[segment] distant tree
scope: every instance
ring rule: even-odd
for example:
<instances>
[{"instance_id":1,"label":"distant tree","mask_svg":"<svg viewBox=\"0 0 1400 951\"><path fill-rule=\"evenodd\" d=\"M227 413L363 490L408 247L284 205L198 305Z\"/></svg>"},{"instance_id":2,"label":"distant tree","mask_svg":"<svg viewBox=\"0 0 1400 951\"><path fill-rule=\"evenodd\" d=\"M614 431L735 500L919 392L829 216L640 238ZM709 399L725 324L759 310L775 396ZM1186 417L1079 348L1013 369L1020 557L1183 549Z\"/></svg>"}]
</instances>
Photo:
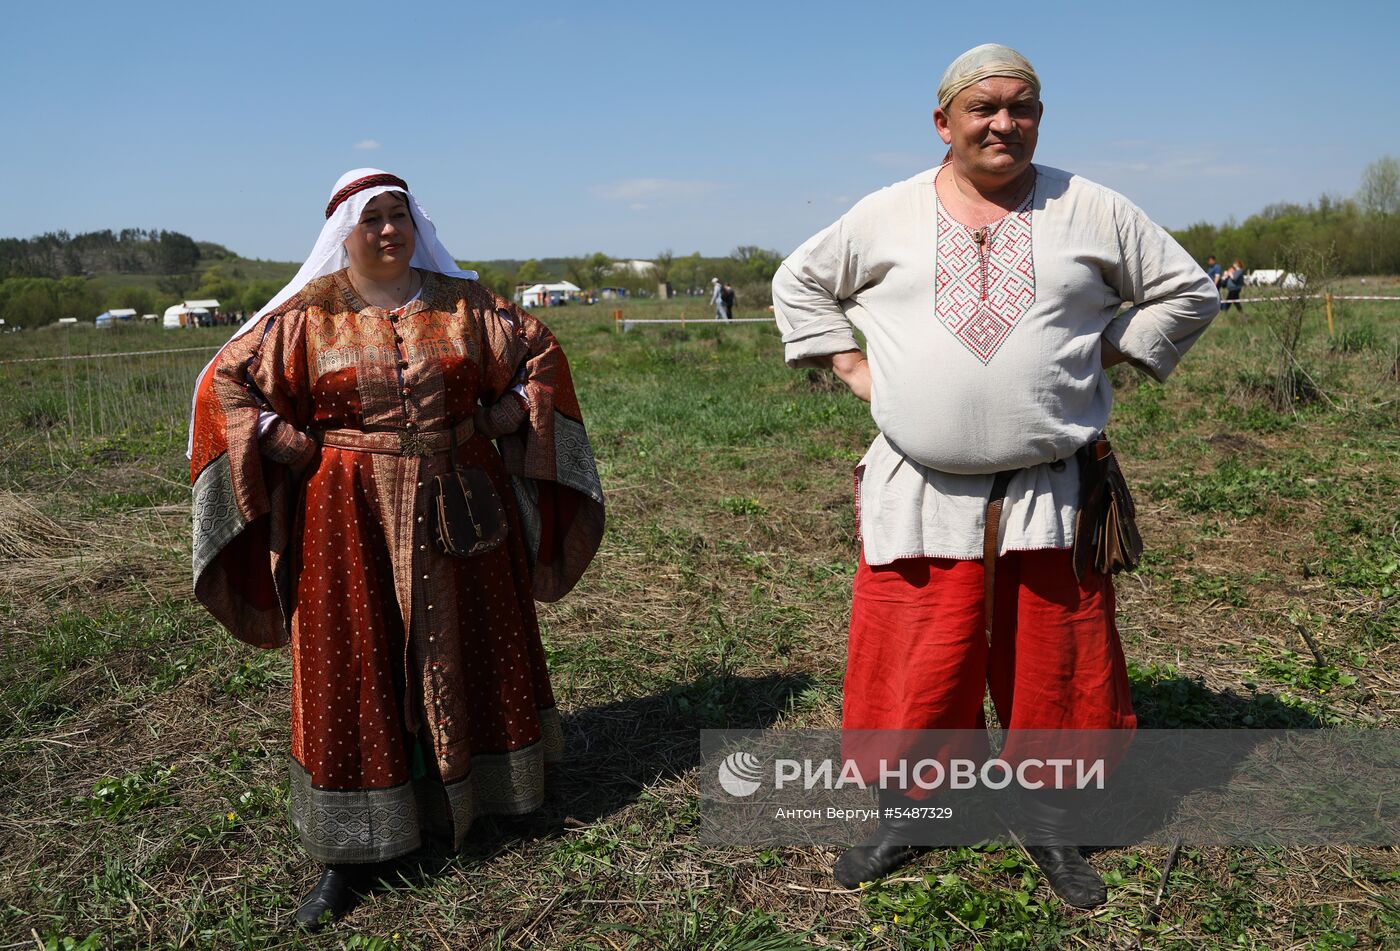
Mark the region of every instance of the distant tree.
<instances>
[{"instance_id":1,"label":"distant tree","mask_svg":"<svg viewBox=\"0 0 1400 951\"><path fill-rule=\"evenodd\" d=\"M546 280L546 275L539 261L531 259L524 262L517 271L515 278L515 283L522 284L533 284L542 282Z\"/></svg>"},{"instance_id":2,"label":"distant tree","mask_svg":"<svg viewBox=\"0 0 1400 951\"><path fill-rule=\"evenodd\" d=\"M478 283L499 295L508 299L512 296L515 282L514 277L509 273L486 262L469 262L457 262L465 270L477 271Z\"/></svg>"},{"instance_id":3,"label":"distant tree","mask_svg":"<svg viewBox=\"0 0 1400 951\"><path fill-rule=\"evenodd\" d=\"M683 290L687 290L708 287L710 277L719 276L707 272L712 269L707 267L704 260L698 251L689 255L672 260L670 269L672 283Z\"/></svg>"},{"instance_id":4,"label":"distant tree","mask_svg":"<svg viewBox=\"0 0 1400 951\"><path fill-rule=\"evenodd\" d=\"M747 283L770 283L783 259L782 255L777 252L753 246L740 246L731 253L731 257L738 265L739 274L737 280Z\"/></svg>"},{"instance_id":5,"label":"distant tree","mask_svg":"<svg viewBox=\"0 0 1400 951\"><path fill-rule=\"evenodd\" d=\"M82 278L70 277L57 280L43 277L18 277L0 280L0 315L11 325L33 327L52 322L62 317L91 318L103 309L101 296Z\"/></svg>"},{"instance_id":6,"label":"distant tree","mask_svg":"<svg viewBox=\"0 0 1400 951\"><path fill-rule=\"evenodd\" d=\"M251 282L243 288L236 305L240 309L251 315L264 307L281 288L281 284L274 280L263 279ZM231 301L229 306L235 306Z\"/></svg>"},{"instance_id":7,"label":"distant tree","mask_svg":"<svg viewBox=\"0 0 1400 951\"><path fill-rule=\"evenodd\" d=\"M161 273L176 274L192 271L200 259L200 249L192 239L185 235L171 231L161 231L156 241L155 258L156 269Z\"/></svg>"},{"instance_id":8,"label":"distant tree","mask_svg":"<svg viewBox=\"0 0 1400 951\"><path fill-rule=\"evenodd\" d=\"M128 286L109 289L105 297L105 305L108 309L121 308L128 308L136 310L140 314L151 313L155 303L155 293L147 287Z\"/></svg>"},{"instance_id":9,"label":"distant tree","mask_svg":"<svg viewBox=\"0 0 1400 951\"><path fill-rule=\"evenodd\" d=\"M586 257L570 260L566 268L569 278L582 289L596 289L607 285L610 272L614 261L600 251Z\"/></svg>"},{"instance_id":10,"label":"distant tree","mask_svg":"<svg viewBox=\"0 0 1400 951\"><path fill-rule=\"evenodd\" d=\"M653 256L653 274L655 283L663 283L670 280L672 265L675 258L673 251L668 248Z\"/></svg>"},{"instance_id":11,"label":"distant tree","mask_svg":"<svg viewBox=\"0 0 1400 951\"><path fill-rule=\"evenodd\" d=\"M1367 166L1363 173L1360 187L1355 198L1365 214L1390 216L1400 214L1400 162L1394 156L1386 155Z\"/></svg>"}]
</instances>

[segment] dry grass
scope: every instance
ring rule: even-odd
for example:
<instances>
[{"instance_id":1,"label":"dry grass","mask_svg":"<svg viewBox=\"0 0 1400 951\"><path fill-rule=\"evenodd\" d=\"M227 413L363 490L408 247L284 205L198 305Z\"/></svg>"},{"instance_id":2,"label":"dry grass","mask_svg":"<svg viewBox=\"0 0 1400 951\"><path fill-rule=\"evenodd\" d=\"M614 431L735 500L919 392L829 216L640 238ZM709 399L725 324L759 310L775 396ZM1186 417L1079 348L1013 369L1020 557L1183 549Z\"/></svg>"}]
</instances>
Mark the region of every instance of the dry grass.
<instances>
[{"instance_id":1,"label":"dry grass","mask_svg":"<svg viewBox=\"0 0 1400 951\"><path fill-rule=\"evenodd\" d=\"M872 433L861 408L822 381L780 369L772 332L750 328L612 337L601 320L556 327L570 351L609 494L610 531L598 561L572 597L541 612L569 747L540 813L517 821L482 821L463 856L425 856L373 893L335 933L309 941L285 929L297 895L314 874L285 823L287 658L237 646L188 601L187 518L179 493L178 422L154 435L75 439L0 428L0 451L11 450L0 514L0 623L5 629L0 785L12 792L0 813L0 929L18 943L98 934L94 946L448 948L1393 947L1400 941L1399 866L1394 849L1183 849L1163 886L1167 847L1109 850L1093 858L1114 884L1110 904L1087 915L1059 906L1024 857L1007 845L933 852L894 880L856 894L833 886L830 848L713 850L697 839L698 729L729 726L834 727L837 723L853 550L849 468ZM1257 386L1269 353L1260 314L1214 329L1169 388L1123 385L1114 432L1137 496L1151 556L1140 573L1119 581L1121 624L1140 712L1160 726L1193 718L1231 726L1254 710L1349 726L1395 727L1400 718L1398 578L1387 561L1400 553L1400 439L1383 350L1332 353L1314 335L1301 350L1331 399L1287 415L1263 408ZM98 787L120 781L137 809L117 819L95 812ZM1313 690L1319 667L1357 676L1356 684Z\"/></svg>"}]
</instances>

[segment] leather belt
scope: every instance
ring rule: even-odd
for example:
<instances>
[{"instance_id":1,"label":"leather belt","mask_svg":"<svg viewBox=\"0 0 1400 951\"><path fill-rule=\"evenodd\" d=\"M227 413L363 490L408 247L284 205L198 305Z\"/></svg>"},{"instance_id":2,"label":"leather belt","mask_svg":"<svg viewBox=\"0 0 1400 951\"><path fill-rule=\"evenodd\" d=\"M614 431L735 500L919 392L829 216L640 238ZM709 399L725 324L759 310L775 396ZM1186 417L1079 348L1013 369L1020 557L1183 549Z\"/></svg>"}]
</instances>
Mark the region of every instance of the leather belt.
<instances>
[{"instance_id":1,"label":"leather belt","mask_svg":"<svg viewBox=\"0 0 1400 951\"><path fill-rule=\"evenodd\" d=\"M985 513L983 548L984 576L984 613L987 641L991 645L995 588L995 570L998 552L998 538L1004 499L1011 480L1019 470L1005 470L995 474Z\"/></svg>"},{"instance_id":2,"label":"leather belt","mask_svg":"<svg viewBox=\"0 0 1400 951\"><path fill-rule=\"evenodd\" d=\"M428 456L447 452L455 439L459 443L470 438L475 432L474 420L468 417L450 429L424 431L413 429L366 431L351 429L337 429L321 431L317 437L322 446L354 451L407 456Z\"/></svg>"}]
</instances>

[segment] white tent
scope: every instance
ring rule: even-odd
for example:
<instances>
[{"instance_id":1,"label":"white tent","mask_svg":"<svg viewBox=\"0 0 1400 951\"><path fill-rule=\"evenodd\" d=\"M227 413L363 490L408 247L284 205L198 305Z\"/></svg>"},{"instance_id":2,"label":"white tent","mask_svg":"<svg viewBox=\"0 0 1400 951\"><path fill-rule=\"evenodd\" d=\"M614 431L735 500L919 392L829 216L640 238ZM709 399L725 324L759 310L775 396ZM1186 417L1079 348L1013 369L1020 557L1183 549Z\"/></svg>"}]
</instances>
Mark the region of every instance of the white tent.
<instances>
[{"instance_id":1,"label":"white tent","mask_svg":"<svg viewBox=\"0 0 1400 951\"><path fill-rule=\"evenodd\" d=\"M577 298L582 289L570 282L565 281L553 283L538 283L522 289L518 288L516 296L520 304L525 308L557 305L563 301Z\"/></svg>"},{"instance_id":2,"label":"white tent","mask_svg":"<svg viewBox=\"0 0 1400 951\"><path fill-rule=\"evenodd\" d=\"M137 316L137 310L128 308L114 308L106 311L96 317L95 324L98 327L109 327L118 320L129 320Z\"/></svg>"},{"instance_id":3,"label":"white tent","mask_svg":"<svg viewBox=\"0 0 1400 951\"><path fill-rule=\"evenodd\" d=\"M177 304L171 306L165 310L163 317L163 327L168 328L179 328L185 326L188 311L183 304Z\"/></svg>"}]
</instances>

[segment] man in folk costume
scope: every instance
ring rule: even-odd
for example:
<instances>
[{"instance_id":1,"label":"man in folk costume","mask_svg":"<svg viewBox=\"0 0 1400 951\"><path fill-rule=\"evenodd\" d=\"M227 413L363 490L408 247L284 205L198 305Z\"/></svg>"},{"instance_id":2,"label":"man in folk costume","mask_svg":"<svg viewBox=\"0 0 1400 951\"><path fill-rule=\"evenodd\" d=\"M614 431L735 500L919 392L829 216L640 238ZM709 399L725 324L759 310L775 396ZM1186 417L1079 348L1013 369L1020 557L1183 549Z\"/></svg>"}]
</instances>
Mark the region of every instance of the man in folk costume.
<instances>
[{"instance_id":1,"label":"man in folk costume","mask_svg":"<svg viewBox=\"0 0 1400 951\"><path fill-rule=\"evenodd\" d=\"M1042 112L1039 78L1024 56L992 43L959 55L942 76L933 120L949 152L944 164L870 195L788 257L773 281L775 309L789 365L831 368L870 408L880 432L857 468L857 524L862 547L854 583L843 713L845 731L979 729L988 686L1002 727L1017 730L1134 730L1135 726L1110 577L1092 569L1076 573L1072 549L1081 488L1075 452L1100 436L1108 421L1113 391L1105 369L1124 360L1161 383L1218 313L1219 299L1209 279L1182 248L1124 197L1070 173L1032 163ZM1085 908L1105 901L1105 887L1074 844L1056 836L1069 808L1058 790L1026 799L1027 827L1042 844L1028 849L1062 899ZM837 860L835 875L848 888L882 876L914 857L907 830L892 820ZM910 802L893 789L881 795L886 803ZM860 351L852 328L865 334L867 353Z\"/></svg>"},{"instance_id":2,"label":"man in folk costume","mask_svg":"<svg viewBox=\"0 0 1400 951\"><path fill-rule=\"evenodd\" d=\"M196 598L236 637L258 647L292 646L291 814L302 845L326 869L296 915L309 928L344 914L368 866L415 851L430 832L458 847L478 814L520 814L541 805L544 767L561 757L562 733L545 663L533 599L556 601L573 587L599 546L604 523L603 495L564 354L548 328L459 269L404 180L376 169L356 169L336 182L318 243L298 274L206 367L196 388L190 445L194 501L194 578ZM439 499L455 501L457 515L440 514ZM471 490L452 495L458 474Z\"/></svg>"}]
</instances>

